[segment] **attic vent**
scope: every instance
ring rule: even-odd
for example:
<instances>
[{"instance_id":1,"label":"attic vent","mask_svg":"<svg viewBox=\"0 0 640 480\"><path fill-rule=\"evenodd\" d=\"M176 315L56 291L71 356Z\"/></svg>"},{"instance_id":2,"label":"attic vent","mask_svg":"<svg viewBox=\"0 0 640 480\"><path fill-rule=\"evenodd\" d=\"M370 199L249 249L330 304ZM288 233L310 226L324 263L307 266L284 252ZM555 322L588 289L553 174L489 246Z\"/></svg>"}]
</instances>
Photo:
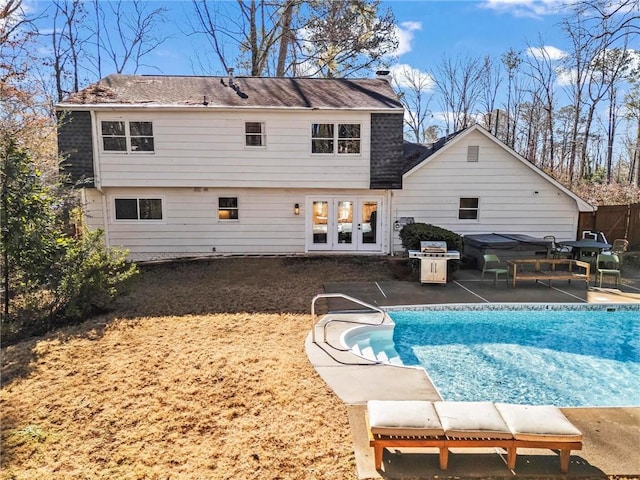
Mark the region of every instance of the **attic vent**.
<instances>
[{"instance_id":1,"label":"attic vent","mask_svg":"<svg viewBox=\"0 0 640 480\"><path fill-rule=\"evenodd\" d=\"M478 162L479 160L479 146L475 145L477 146L469 145L471 146L468 146L467 158L467 162Z\"/></svg>"}]
</instances>

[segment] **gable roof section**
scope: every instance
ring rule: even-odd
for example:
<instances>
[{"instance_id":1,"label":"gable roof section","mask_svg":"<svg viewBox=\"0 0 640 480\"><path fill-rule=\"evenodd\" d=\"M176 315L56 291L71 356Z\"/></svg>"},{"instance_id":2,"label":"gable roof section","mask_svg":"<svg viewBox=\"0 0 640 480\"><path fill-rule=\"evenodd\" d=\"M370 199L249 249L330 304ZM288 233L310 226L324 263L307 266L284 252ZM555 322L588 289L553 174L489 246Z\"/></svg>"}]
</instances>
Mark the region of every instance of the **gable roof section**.
<instances>
[{"instance_id":1,"label":"gable roof section","mask_svg":"<svg viewBox=\"0 0 640 480\"><path fill-rule=\"evenodd\" d=\"M438 156L444 154L447 150L460 141L472 132L477 131L509 153L517 160L526 166L574 200L580 212L591 212L597 209L588 203L545 172L530 162L498 139L485 129L476 124L464 130L459 131L440 139L433 144L429 145L413 144L405 145L404 151L405 155L405 169L403 174L403 178L409 176L417 170Z\"/></svg>"},{"instance_id":2,"label":"gable roof section","mask_svg":"<svg viewBox=\"0 0 640 480\"><path fill-rule=\"evenodd\" d=\"M403 148L404 159L403 174L408 172L442 148L451 140L456 136L465 130L461 130L444 137L439 138L436 142L429 144L422 144L405 141Z\"/></svg>"},{"instance_id":3,"label":"gable roof section","mask_svg":"<svg viewBox=\"0 0 640 480\"><path fill-rule=\"evenodd\" d=\"M389 83L385 79L313 78L298 78L234 77L231 84L229 77L177 76L149 76L113 74L70 96L57 106L64 108L93 107L107 106L112 107L122 106L131 107L135 106L220 108L229 107L319 109L402 110L402 106Z\"/></svg>"}]
</instances>

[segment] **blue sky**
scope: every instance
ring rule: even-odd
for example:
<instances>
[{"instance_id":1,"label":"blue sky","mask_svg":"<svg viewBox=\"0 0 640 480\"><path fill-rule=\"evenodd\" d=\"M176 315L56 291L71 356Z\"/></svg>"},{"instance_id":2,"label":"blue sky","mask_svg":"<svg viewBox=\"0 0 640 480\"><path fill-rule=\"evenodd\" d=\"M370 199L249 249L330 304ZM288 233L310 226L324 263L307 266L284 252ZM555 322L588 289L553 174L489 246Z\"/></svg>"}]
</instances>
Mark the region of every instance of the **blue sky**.
<instances>
[{"instance_id":1,"label":"blue sky","mask_svg":"<svg viewBox=\"0 0 640 480\"><path fill-rule=\"evenodd\" d=\"M563 49L565 40L559 27L561 4L558 0L490 0L446 1L393 0L382 3L384 7L390 7L394 13L399 27L400 48L397 63L428 72L445 55L452 57L461 56L481 57L488 55L497 59L510 48L523 52L529 44L539 46L541 39L545 45ZM192 2L187 0L148 2L152 7L163 6L169 10L168 20L156 34L170 38L147 58L148 67L140 69L137 73L150 74L187 75L204 73L198 68L197 51L202 56L209 46L198 36L187 36L183 33L190 30L186 17L192 13ZM52 5L48 0L25 0L31 12L40 13ZM47 18L41 21L41 28L47 29ZM207 74L225 74L220 68Z\"/></svg>"}]
</instances>

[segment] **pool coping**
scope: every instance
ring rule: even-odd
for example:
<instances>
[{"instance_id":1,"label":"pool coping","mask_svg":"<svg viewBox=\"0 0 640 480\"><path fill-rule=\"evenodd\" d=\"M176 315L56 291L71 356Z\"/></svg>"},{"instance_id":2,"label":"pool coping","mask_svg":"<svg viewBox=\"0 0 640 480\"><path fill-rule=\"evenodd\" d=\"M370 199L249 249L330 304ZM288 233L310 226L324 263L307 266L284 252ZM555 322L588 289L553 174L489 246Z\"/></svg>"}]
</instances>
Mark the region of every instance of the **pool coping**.
<instances>
[{"instance_id":1,"label":"pool coping","mask_svg":"<svg viewBox=\"0 0 640 480\"><path fill-rule=\"evenodd\" d=\"M415 399L440 400L439 395L423 369L371 363L349 366L348 361L362 359L349 352L338 352L334 358L313 342L310 331L304 344L310 361L327 384L346 405L353 441L357 471L359 479L388 478L473 478L482 477L509 478L532 475L547 478L568 478L558 472L555 457L547 452L527 458L527 451L517 467L517 473L510 472L494 452L483 456L463 455L454 461L447 472L440 471L432 454L398 456L386 452L385 467L390 469L382 475L374 469L372 450L368 444L368 437L364 421L365 402L370 399L409 400ZM584 434L584 449L573 454L569 476L601 478L607 475L617 475L640 478L640 459L633 446L640 444L640 407L570 407L561 409ZM627 301L613 301L620 297L603 289L590 288L586 292L593 292L596 296L575 302L583 309L591 303L599 305L632 303L640 303L640 297L633 293ZM420 302L423 291L434 292L441 297L444 290L424 290L409 282L387 282L387 288ZM377 300L372 303L384 308L407 308L401 303L386 297L381 301L388 301L384 307ZM344 284L347 294L362 299L355 284ZM525 301L527 289L510 289ZM360 288L365 292L376 292L376 288L367 283ZM338 292L340 284L332 284L326 291ZM478 302L485 307L491 303L512 304L517 302ZM339 328L330 335L337 340L341 333ZM516 303L540 305L539 301ZM475 284L466 284L463 288L477 288ZM540 291L535 291L533 297L540 296ZM575 291L568 294L577 298ZM428 307L434 304L419 303ZM549 301L553 304L566 303Z\"/></svg>"}]
</instances>

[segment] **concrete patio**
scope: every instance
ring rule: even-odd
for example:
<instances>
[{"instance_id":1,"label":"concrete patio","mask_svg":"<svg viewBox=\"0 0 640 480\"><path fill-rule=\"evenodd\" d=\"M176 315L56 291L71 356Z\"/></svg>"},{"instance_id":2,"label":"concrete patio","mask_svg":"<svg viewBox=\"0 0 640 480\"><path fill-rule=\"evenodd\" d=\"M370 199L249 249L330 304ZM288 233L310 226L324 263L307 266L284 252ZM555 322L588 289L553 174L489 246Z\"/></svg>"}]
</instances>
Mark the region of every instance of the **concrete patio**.
<instances>
[{"instance_id":1,"label":"concrete patio","mask_svg":"<svg viewBox=\"0 0 640 480\"><path fill-rule=\"evenodd\" d=\"M306 343L308 357L320 375L347 406L359 479L364 479L525 478L605 478L612 476L640 479L640 388L638 392L638 406L625 408L566 408L562 411L583 433L583 450L572 453L569 474L560 474L558 453L548 450L520 450L515 471L507 470L506 457L495 449L459 451L452 450L448 471L439 471L437 450L420 449L385 451L382 471L375 471L372 450L369 446L364 416L367 401L371 399L440 399L438 392L422 369L373 364L347 352L323 348L323 340L337 346L341 333L350 326L333 322L327 330L316 327L314 343L311 332ZM551 285L534 282L521 282L515 289L502 280L494 284L493 279L480 280L480 272L473 270L456 271L447 285L421 284L417 281L362 282L338 282L325 284L325 292L345 294L377 307L430 304L477 303L640 303L640 274L635 270L626 269L620 286L605 284L602 288L586 287L584 282L560 281ZM339 299L319 300L327 310L335 312L363 308ZM367 322L379 323L381 314L372 313L364 316Z\"/></svg>"}]
</instances>

